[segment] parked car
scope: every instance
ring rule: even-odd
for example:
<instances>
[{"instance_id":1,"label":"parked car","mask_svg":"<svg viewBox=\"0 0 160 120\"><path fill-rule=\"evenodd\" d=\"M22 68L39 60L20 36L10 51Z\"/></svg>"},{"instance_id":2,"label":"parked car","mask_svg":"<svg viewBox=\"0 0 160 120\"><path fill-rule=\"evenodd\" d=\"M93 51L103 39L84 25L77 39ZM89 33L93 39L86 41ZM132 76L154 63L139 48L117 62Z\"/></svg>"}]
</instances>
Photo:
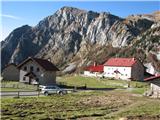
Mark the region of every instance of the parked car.
<instances>
[{"instance_id":1,"label":"parked car","mask_svg":"<svg viewBox=\"0 0 160 120\"><path fill-rule=\"evenodd\" d=\"M43 86L39 89L41 89L41 93L42 93L46 96L53 94L56 94L63 95L67 94L67 90L62 89L57 86Z\"/></svg>"}]
</instances>

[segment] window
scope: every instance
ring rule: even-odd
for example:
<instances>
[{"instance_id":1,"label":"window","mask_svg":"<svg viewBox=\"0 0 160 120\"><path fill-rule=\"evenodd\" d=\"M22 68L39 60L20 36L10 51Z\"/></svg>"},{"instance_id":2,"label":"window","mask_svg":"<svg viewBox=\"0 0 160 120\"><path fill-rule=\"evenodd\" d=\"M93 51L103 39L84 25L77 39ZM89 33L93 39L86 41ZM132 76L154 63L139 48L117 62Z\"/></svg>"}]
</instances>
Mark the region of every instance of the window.
<instances>
[{"instance_id":1,"label":"window","mask_svg":"<svg viewBox=\"0 0 160 120\"><path fill-rule=\"evenodd\" d=\"M125 67L124 70L125 72Z\"/></svg>"},{"instance_id":2,"label":"window","mask_svg":"<svg viewBox=\"0 0 160 120\"><path fill-rule=\"evenodd\" d=\"M36 78L36 82L39 82L39 78Z\"/></svg>"},{"instance_id":3,"label":"window","mask_svg":"<svg viewBox=\"0 0 160 120\"><path fill-rule=\"evenodd\" d=\"M27 78L23 77L23 81L27 80L25 79Z\"/></svg>"},{"instance_id":4,"label":"window","mask_svg":"<svg viewBox=\"0 0 160 120\"><path fill-rule=\"evenodd\" d=\"M33 71L33 66L31 66L30 69L30 71Z\"/></svg>"},{"instance_id":5,"label":"window","mask_svg":"<svg viewBox=\"0 0 160 120\"><path fill-rule=\"evenodd\" d=\"M27 69L26 65L24 68L25 72Z\"/></svg>"},{"instance_id":6,"label":"window","mask_svg":"<svg viewBox=\"0 0 160 120\"><path fill-rule=\"evenodd\" d=\"M41 69L37 68L37 72L41 71L39 70Z\"/></svg>"}]
</instances>

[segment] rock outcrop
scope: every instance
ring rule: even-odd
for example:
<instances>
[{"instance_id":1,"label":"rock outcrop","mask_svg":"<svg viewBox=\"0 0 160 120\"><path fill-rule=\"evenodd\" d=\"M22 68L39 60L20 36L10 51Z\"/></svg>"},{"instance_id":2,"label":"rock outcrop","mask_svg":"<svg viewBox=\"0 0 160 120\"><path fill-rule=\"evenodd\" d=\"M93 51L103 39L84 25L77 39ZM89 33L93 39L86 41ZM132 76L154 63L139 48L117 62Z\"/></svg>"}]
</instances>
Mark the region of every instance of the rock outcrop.
<instances>
[{"instance_id":1,"label":"rock outcrop","mask_svg":"<svg viewBox=\"0 0 160 120\"><path fill-rule=\"evenodd\" d=\"M52 15L45 18L33 27L26 25L16 29L2 42L2 46L1 50L2 54L2 67L3 67L10 62L18 63L25 59L29 56L34 56L49 59L57 65L63 69L69 65L69 63L73 63L77 67L90 63L92 59L96 60L107 57L116 56L115 52L120 51L129 47L134 46L136 41L139 41L136 49L140 47L145 44L146 45L145 50L147 55L151 51L157 52L159 45L159 38L156 38L156 40L150 40L147 36L152 37L155 35L159 37L160 36L159 29L159 22L156 17L153 17L153 15L157 16L158 12L155 13L151 15L132 15L124 19L106 12L100 13L89 11L81 10L76 8L68 7L63 7ZM100 62L103 63L106 59L104 59ZM141 39L145 37L147 39ZM105 52L109 50L111 52ZM152 49L149 47L152 46Z\"/></svg>"}]
</instances>

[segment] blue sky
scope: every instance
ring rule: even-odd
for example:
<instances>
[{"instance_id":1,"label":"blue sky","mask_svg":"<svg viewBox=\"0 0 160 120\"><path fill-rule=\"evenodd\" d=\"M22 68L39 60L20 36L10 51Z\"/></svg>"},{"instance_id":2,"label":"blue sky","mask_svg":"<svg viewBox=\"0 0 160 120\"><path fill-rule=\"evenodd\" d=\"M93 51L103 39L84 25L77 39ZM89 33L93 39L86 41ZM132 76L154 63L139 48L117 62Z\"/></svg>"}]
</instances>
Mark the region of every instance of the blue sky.
<instances>
[{"instance_id":1,"label":"blue sky","mask_svg":"<svg viewBox=\"0 0 160 120\"><path fill-rule=\"evenodd\" d=\"M151 1L145 2L146 1L135 2L137 1L129 2L130 1L126 2L121 1L119 2L112 1L114 2L108 1L110 2L105 1L101 2L96 1L92 2L70 2L66 1L56 2L46 1L37 2L39 1L29 2L7 1L3 1L1 5L2 13L1 12L2 24L2 31L3 33L1 37L2 40L7 37L10 32L16 28L21 26L27 24L31 26L35 26L41 20L45 17L51 15L56 11L62 7L65 6L70 6L80 8L80 9L91 10L99 12L103 12L105 11L118 16L125 17L132 14L138 14L151 13L160 9L160 2L156 1L155 2Z\"/></svg>"}]
</instances>

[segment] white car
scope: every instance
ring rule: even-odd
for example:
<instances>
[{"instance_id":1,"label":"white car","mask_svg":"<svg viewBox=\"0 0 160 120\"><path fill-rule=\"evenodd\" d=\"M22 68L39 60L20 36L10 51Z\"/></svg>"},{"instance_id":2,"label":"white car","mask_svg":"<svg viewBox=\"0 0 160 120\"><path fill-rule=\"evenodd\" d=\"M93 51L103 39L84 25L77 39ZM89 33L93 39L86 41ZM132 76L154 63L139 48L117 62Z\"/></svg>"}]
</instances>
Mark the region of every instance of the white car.
<instances>
[{"instance_id":1,"label":"white car","mask_svg":"<svg viewBox=\"0 0 160 120\"><path fill-rule=\"evenodd\" d=\"M53 94L57 94L62 95L67 94L67 90L62 89L57 86L43 86L39 89L41 89L41 93L42 93L46 96Z\"/></svg>"}]
</instances>

